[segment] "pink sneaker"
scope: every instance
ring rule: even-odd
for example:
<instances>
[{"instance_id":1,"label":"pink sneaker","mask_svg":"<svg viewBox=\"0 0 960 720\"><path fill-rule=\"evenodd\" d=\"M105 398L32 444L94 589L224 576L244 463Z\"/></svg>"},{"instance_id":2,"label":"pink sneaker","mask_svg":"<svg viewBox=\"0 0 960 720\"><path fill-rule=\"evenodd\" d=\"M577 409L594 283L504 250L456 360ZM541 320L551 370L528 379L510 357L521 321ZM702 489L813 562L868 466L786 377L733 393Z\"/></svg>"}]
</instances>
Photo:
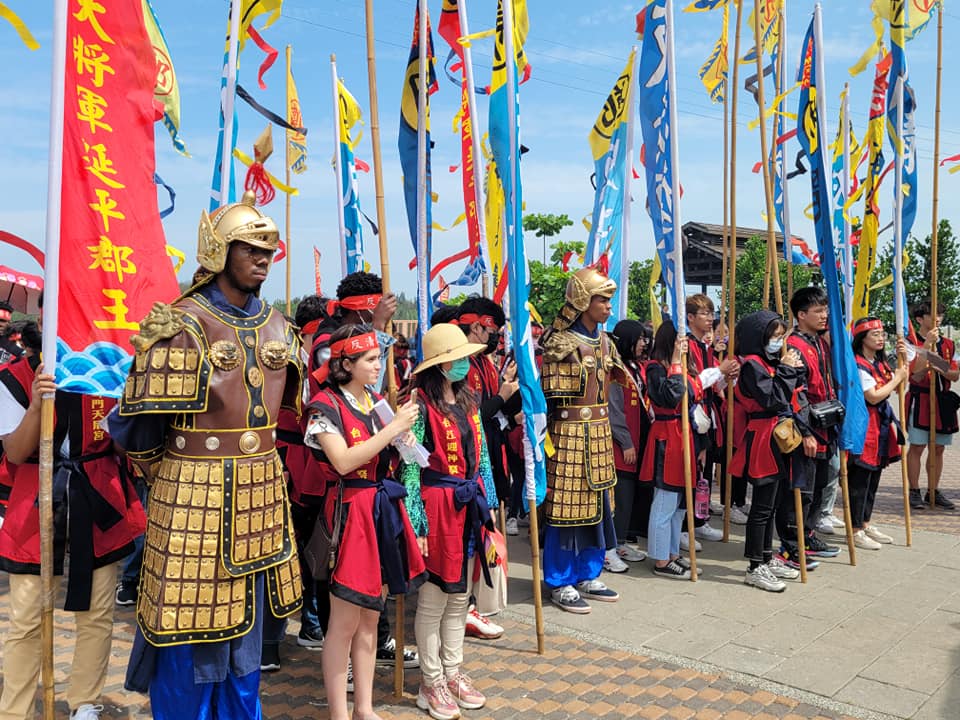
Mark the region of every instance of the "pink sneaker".
<instances>
[{"instance_id":1,"label":"pink sneaker","mask_svg":"<svg viewBox=\"0 0 960 720\"><path fill-rule=\"evenodd\" d=\"M486 699L484 695L476 689L468 676L459 671L454 677L447 680L447 687L451 696L457 704L464 709L477 709L481 708L485 705Z\"/></svg>"},{"instance_id":2,"label":"pink sneaker","mask_svg":"<svg viewBox=\"0 0 960 720\"><path fill-rule=\"evenodd\" d=\"M421 684L416 702L418 707L423 710L427 710L430 716L436 720L456 720L461 717L460 711L446 683L441 680L431 687Z\"/></svg>"}]
</instances>

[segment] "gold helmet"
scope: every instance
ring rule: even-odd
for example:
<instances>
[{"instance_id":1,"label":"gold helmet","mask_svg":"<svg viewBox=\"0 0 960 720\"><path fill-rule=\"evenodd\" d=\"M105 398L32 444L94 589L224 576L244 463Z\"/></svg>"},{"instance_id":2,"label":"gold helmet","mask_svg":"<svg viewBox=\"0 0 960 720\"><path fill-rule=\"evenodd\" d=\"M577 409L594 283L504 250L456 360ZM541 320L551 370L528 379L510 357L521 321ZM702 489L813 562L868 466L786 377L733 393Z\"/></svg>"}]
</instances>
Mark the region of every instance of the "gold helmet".
<instances>
[{"instance_id":1,"label":"gold helmet","mask_svg":"<svg viewBox=\"0 0 960 720\"><path fill-rule=\"evenodd\" d=\"M228 204L217 209L211 214L203 210L199 226L197 260L204 269L215 274L220 273L224 268L230 242L239 241L260 248L275 251L279 245L279 232L275 222L255 207L255 196L253 192L247 191L240 202Z\"/></svg>"},{"instance_id":2,"label":"gold helmet","mask_svg":"<svg viewBox=\"0 0 960 720\"><path fill-rule=\"evenodd\" d=\"M590 304L592 297L601 296L608 299L612 298L617 289L616 283L595 268L589 267L578 270L572 274L566 287L565 298L568 304L580 313L586 311Z\"/></svg>"}]
</instances>

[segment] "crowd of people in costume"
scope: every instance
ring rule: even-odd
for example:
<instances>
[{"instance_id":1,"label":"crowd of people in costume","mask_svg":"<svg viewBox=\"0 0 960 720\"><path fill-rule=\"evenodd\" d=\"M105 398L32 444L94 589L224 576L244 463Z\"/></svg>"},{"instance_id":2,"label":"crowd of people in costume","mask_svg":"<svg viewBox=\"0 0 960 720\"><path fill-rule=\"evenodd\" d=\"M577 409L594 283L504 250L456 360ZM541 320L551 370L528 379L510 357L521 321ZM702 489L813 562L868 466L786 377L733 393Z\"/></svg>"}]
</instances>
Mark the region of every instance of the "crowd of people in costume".
<instances>
[{"instance_id":1,"label":"crowd of people in costume","mask_svg":"<svg viewBox=\"0 0 960 720\"><path fill-rule=\"evenodd\" d=\"M508 319L498 303L480 296L437 309L414 360L408 340L387 334L398 303L374 274L346 275L333 298L307 297L287 320L258 297L280 239L275 224L246 198L202 217L195 284L171 305L158 303L141 325L123 396L118 400L60 392L41 362L38 325L28 322L3 338L11 359L0 367L0 438L3 444L0 567L9 573L9 625L5 638L0 720L32 719L40 667L38 456L41 396L55 393L54 572L67 575L64 609L76 614L76 649L66 697L74 719L96 720L110 657L115 605L136 605L137 626L125 687L148 694L156 718L260 718L260 673L279 670L287 617L299 615L298 646L321 651L323 684L332 720L376 720L373 690L377 665L420 667L417 705L438 720L454 720L487 700L470 677L465 635L492 641L506 632L493 619L507 604L505 540L497 530L502 512L507 536L525 529L523 415L515 365L501 338ZM727 477L727 388L734 387L730 521L744 527L745 584L779 593L806 568L841 552L830 540L844 524L834 516L840 461L836 440L843 415L831 370L825 293L819 287L800 288L789 301L794 325L773 311L751 312L734 327L736 356L727 357L728 331L705 294L686 298L686 337L668 317L658 328L630 319L605 330L617 284L594 268L571 274L563 307L548 328L534 328L543 391L548 403L547 495L541 511L543 578L554 606L574 614L589 613L592 602L615 603L620 594L599 578L648 560L655 578L691 579L690 545L722 538L710 520L725 510L710 500L709 484ZM953 342L938 334L943 310L921 301L913 310L918 342L889 344L881 320L869 316L852 325L852 341L870 418L863 453L848 458L851 519L856 547L875 551L893 540L871 521L881 474L899 455L906 434L911 506L954 509L938 487L945 447L957 431L957 397L949 388L960 377ZM397 646L387 614L387 596L416 593L415 650ZM931 391L938 401L935 453L926 498L920 492L920 463L929 438ZM896 418L889 399L903 386L910 396L905 426ZM793 489L802 489L802 528L795 513ZM393 409L383 395L397 385L401 399ZM686 505L686 485L698 488L693 508ZM685 532L687 513L696 516L693 538Z\"/></svg>"}]
</instances>

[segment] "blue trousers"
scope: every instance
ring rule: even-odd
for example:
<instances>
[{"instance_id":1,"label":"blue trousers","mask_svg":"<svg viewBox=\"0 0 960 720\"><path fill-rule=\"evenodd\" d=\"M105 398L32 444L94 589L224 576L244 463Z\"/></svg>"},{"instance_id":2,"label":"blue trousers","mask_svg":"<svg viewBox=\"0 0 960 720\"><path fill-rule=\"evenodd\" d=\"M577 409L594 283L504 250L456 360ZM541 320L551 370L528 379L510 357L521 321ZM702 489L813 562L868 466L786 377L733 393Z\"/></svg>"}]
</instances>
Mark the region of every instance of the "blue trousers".
<instances>
[{"instance_id":1,"label":"blue trousers","mask_svg":"<svg viewBox=\"0 0 960 720\"><path fill-rule=\"evenodd\" d=\"M193 646L185 645L158 649L155 674L150 685L151 709L155 720L262 720L262 715L259 694L260 670L256 670L240 678L229 671L224 682L195 683L194 678Z\"/></svg>"},{"instance_id":2,"label":"blue trousers","mask_svg":"<svg viewBox=\"0 0 960 720\"><path fill-rule=\"evenodd\" d=\"M648 528L648 554L652 559L661 561L668 560L673 556L679 555L680 547L680 537L685 513L685 509L679 509L680 499L680 493L655 488L650 514Z\"/></svg>"},{"instance_id":3,"label":"blue trousers","mask_svg":"<svg viewBox=\"0 0 960 720\"><path fill-rule=\"evenodd\" d=\"M597 578L602 570L605 550L603 547L590 546L586 547L579 546L571 540L575 528L560 528L546 525L543 550L543 564L544 582L553 589Z\"/></svg>"}]
</instances>

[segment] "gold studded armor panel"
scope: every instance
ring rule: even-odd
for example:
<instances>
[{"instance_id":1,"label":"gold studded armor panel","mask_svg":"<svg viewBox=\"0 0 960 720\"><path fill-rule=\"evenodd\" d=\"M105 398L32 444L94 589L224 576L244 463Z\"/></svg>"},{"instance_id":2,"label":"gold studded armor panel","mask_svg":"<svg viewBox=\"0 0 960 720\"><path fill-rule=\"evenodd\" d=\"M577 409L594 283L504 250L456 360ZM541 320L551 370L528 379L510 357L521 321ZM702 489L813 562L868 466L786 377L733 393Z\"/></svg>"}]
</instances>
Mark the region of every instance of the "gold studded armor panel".
<instances>
[{"instance_id":1,"label":"gold studded armor panel","mask_svg":"<svg viewBox=\"0 0 960 720\"><path fill-rule=\"evenodd\" d=\"M544 349L545 358L542 370L542 385L550 406L548 429L556 453L547 459L547 477L546 518L551 524L559 526L591 525L601 522L603 510L603 491L613 487L616 483L612 438L607 407L607 386L611 372L622 367L616 350L604 332L597 338L590 338L568 330L553 333Z\"/></svg>"},{"instance_id":2,"label":"gold studded armor panel","mask_svg":"<svg viewBox=\"0 0 960 720\"><path fill-rule=\"evenodd\" d=\"M240 319L220 312L199 295L178 300L176 307L182 311L183 330L169 339L161 339L136 356L123 398L127 414L162 413L171 416L165 437L160 440L149 500L142 583L137 618L147 640L158 646L231 639L248 632L254 621L255 573L266 571L265 586L273 614L281 618L299 608L301 585L283 469L274 445L277 416L283 404L299 410L303 380L299 341L292 327L266 303L259 315ZM179 373L181 348L184 372L190 367L196 381L178 386L196 390L192 396L176 395L178 385L169 379Z\"/></svg>"}]
</instances>

